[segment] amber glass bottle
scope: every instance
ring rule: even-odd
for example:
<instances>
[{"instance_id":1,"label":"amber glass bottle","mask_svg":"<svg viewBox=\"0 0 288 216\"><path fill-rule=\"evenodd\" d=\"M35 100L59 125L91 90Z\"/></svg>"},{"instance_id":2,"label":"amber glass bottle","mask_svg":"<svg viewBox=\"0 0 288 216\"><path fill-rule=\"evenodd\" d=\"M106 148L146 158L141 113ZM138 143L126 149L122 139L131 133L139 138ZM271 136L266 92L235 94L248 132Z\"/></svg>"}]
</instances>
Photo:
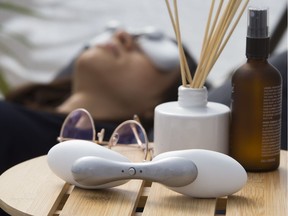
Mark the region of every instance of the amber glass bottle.
<instances>
[{"instance_id":1,"label":"amber glass bottle","mask_svg":"<svg viewBox=\"0 0 288 216\"><path fill-rule=\"evenodd\" d=\"M281 119L282 81L280 73L267 61L269 50L269 41L267 21L268 17L268 9L261 9L249 8L248 13L248 25L246 43L246 50L247 62L234 72L232 79L231 118L230 155L242 164L247 171L270 171L278 168L280 159L281 123Z\"/></svg>"}]
</instances>

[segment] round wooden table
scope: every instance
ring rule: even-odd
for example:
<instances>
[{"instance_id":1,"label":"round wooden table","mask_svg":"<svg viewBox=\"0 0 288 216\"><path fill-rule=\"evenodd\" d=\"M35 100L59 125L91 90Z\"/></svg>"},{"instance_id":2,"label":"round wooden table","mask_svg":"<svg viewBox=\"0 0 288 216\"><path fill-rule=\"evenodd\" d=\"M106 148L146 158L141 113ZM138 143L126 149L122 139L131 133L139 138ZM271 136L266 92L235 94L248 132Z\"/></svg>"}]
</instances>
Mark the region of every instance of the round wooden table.
<instances>
[{"instance_id":1,"label":"round wooden table","mask_svg":"<svg viewBox=\"0 0 288 216\"><path fill-rule=\"evenodd\" d=\"M209 216L221 215L232 216L238 215L253 216L258 215L265 216L287 216L287 151L281 151L281 164L278 170L266 173L248 173L248 181L245 187L237 193L230 196L216 199L195 199L176 193L157 183L149 183L139 180L132 180L121 186L104 190L86 190L75 187L66 183L52 173L47 164L45 155L22 163L15 166L3 173L0 177L0 207L10 214L15 216L32 215L38 216L43 215L79 216L83 215L88 216L90 215L109 216L113 215L118 216L134 215L139 216L163 215L167 216L171 215L176 216L194 215ZM124 146L120 146L115 149L135 161L141 161L143 157L143 153L138 149Z\"/></svg>"}]
</instances>

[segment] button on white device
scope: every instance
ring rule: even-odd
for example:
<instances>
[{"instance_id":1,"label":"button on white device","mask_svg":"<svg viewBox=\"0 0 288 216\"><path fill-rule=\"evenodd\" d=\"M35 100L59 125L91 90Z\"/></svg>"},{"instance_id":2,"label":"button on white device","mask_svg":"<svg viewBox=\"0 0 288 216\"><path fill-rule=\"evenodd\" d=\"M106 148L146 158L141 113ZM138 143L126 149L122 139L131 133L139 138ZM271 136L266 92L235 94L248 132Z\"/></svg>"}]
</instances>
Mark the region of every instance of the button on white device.
<instances>
[{"instance_id":1,"label":"button on white device","mask_svg":"<svg viewBox=\"0 0 288 216\"><path fill-rule=\"evenodd\" d=\"M131 175L131 176L136 174L136 172L135 168L131 167L131 169L130 167L128 171L129 175Z\"/></svg>"}]
</instances>

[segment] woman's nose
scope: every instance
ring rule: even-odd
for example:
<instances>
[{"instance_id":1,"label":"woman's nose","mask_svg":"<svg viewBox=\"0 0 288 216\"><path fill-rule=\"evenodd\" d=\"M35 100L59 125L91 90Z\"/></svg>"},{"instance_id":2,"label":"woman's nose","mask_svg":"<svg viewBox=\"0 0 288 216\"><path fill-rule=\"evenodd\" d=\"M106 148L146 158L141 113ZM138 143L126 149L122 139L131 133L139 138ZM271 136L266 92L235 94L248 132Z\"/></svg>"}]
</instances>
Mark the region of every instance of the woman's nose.
<instances>
[{"instance_id":1,"label":"woman's nose","mask_svg":"<svg viewBox=\"0 0 288 216\"><path fill-rule=\"evenodd\" d=\"M132 36L130 34L125 31L121 30L120 30L115 33L115 36L126 49L129 50L133 48L134 46L134 40Z\"/></svg>"}]
</instances>

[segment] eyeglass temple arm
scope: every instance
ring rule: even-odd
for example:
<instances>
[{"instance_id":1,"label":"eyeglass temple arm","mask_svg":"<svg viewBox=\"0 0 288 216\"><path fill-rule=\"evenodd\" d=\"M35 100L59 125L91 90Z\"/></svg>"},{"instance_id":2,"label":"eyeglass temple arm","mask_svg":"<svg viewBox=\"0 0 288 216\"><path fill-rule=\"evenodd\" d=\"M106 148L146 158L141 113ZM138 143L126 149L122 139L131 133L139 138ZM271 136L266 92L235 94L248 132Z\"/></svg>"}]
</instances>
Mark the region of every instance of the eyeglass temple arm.
<instances>
[{"instance_id":1,"label":"eyeglass temple arm","mask_svg":"<svg viewBox=\"0 0 288 216\"><path fill-rule=\"evenodd\" d=\"M141 122L139 116L136 114L133 115L133 120L134 120L141 124Z\"/></svg>"},{"instance_id":2,"label":"eyeglass temple arm","mask_svg":"<svg viewBox=\"0 0 288 216\"><path fill-rule=\"evenodd\" d=\"M97 133L97 137L98 141L100 144L103 143L105 133L105 129L103 127L100 132Z\"/></svg>"},{"instance_id":3,"label":"eyeglass temple arm","mask_svg":"<svg viewBox=\"0 0 288 216\"><path fill-rule=\"evenodd\" d=\"M144 145L140 138L138 133L137 132L135 125L130 125L131 128L136 139L137 143L141 148L145 150L144 160L146 161L148 158L148 152L150 151L151 156L150 154L151 158L153 154L153 148L150 148L149 146L147 138L144 139L147 140L147 142L143 148L143 144Z\"/></svg>"},{"instance_id":4,"label":"eyeglass temple arm","mask_svg":"<svg viewBox=\"0 0 288 216\"><path fill-rule=\"evenodd\" d=\"M134 124L130 124L130 126L137 141L137 144L141 146L142 148L143 144L140 138L138 133L137 132L136 128ZM141 124L141 122L139 116L136 114L134 114L133 119L134 120Z\"/></svg>"},{"instance_id":5,"label":"eyeglass temple arm","mask_svg":"<svg viewBox=\"0 0 288 216\"><path fill-rule=\"evenodd\" d=\"M140 138L138 133L137 132L136 128L134 124L133 125L131 124L130 126L136 139L138 145L142 147L143 145L143 144Z\"/></svg>"},{"instance_id":6,"label":"eyeglass temple arm","mask_svg":"<svg viewBox=\"0 0 288 216\"><path fill-rule=\"evenodd\" d=\"M148 139L145 147L145 153L144 160L147 160L148 158L148 151L150 151L150 154L151 158L149 159L152 159L153 152L153 148L149 148L148 141ZM138 145L140 145L143 149L143 144L141 140L142 139L140 139L136 129L134 125L134 127L131 126L132 132L133 130L134 135L136 138ZM134 120L141 124L141 122L139 116L136 114L134 114L133 119Z\"/></svg>"}]
</instances>

